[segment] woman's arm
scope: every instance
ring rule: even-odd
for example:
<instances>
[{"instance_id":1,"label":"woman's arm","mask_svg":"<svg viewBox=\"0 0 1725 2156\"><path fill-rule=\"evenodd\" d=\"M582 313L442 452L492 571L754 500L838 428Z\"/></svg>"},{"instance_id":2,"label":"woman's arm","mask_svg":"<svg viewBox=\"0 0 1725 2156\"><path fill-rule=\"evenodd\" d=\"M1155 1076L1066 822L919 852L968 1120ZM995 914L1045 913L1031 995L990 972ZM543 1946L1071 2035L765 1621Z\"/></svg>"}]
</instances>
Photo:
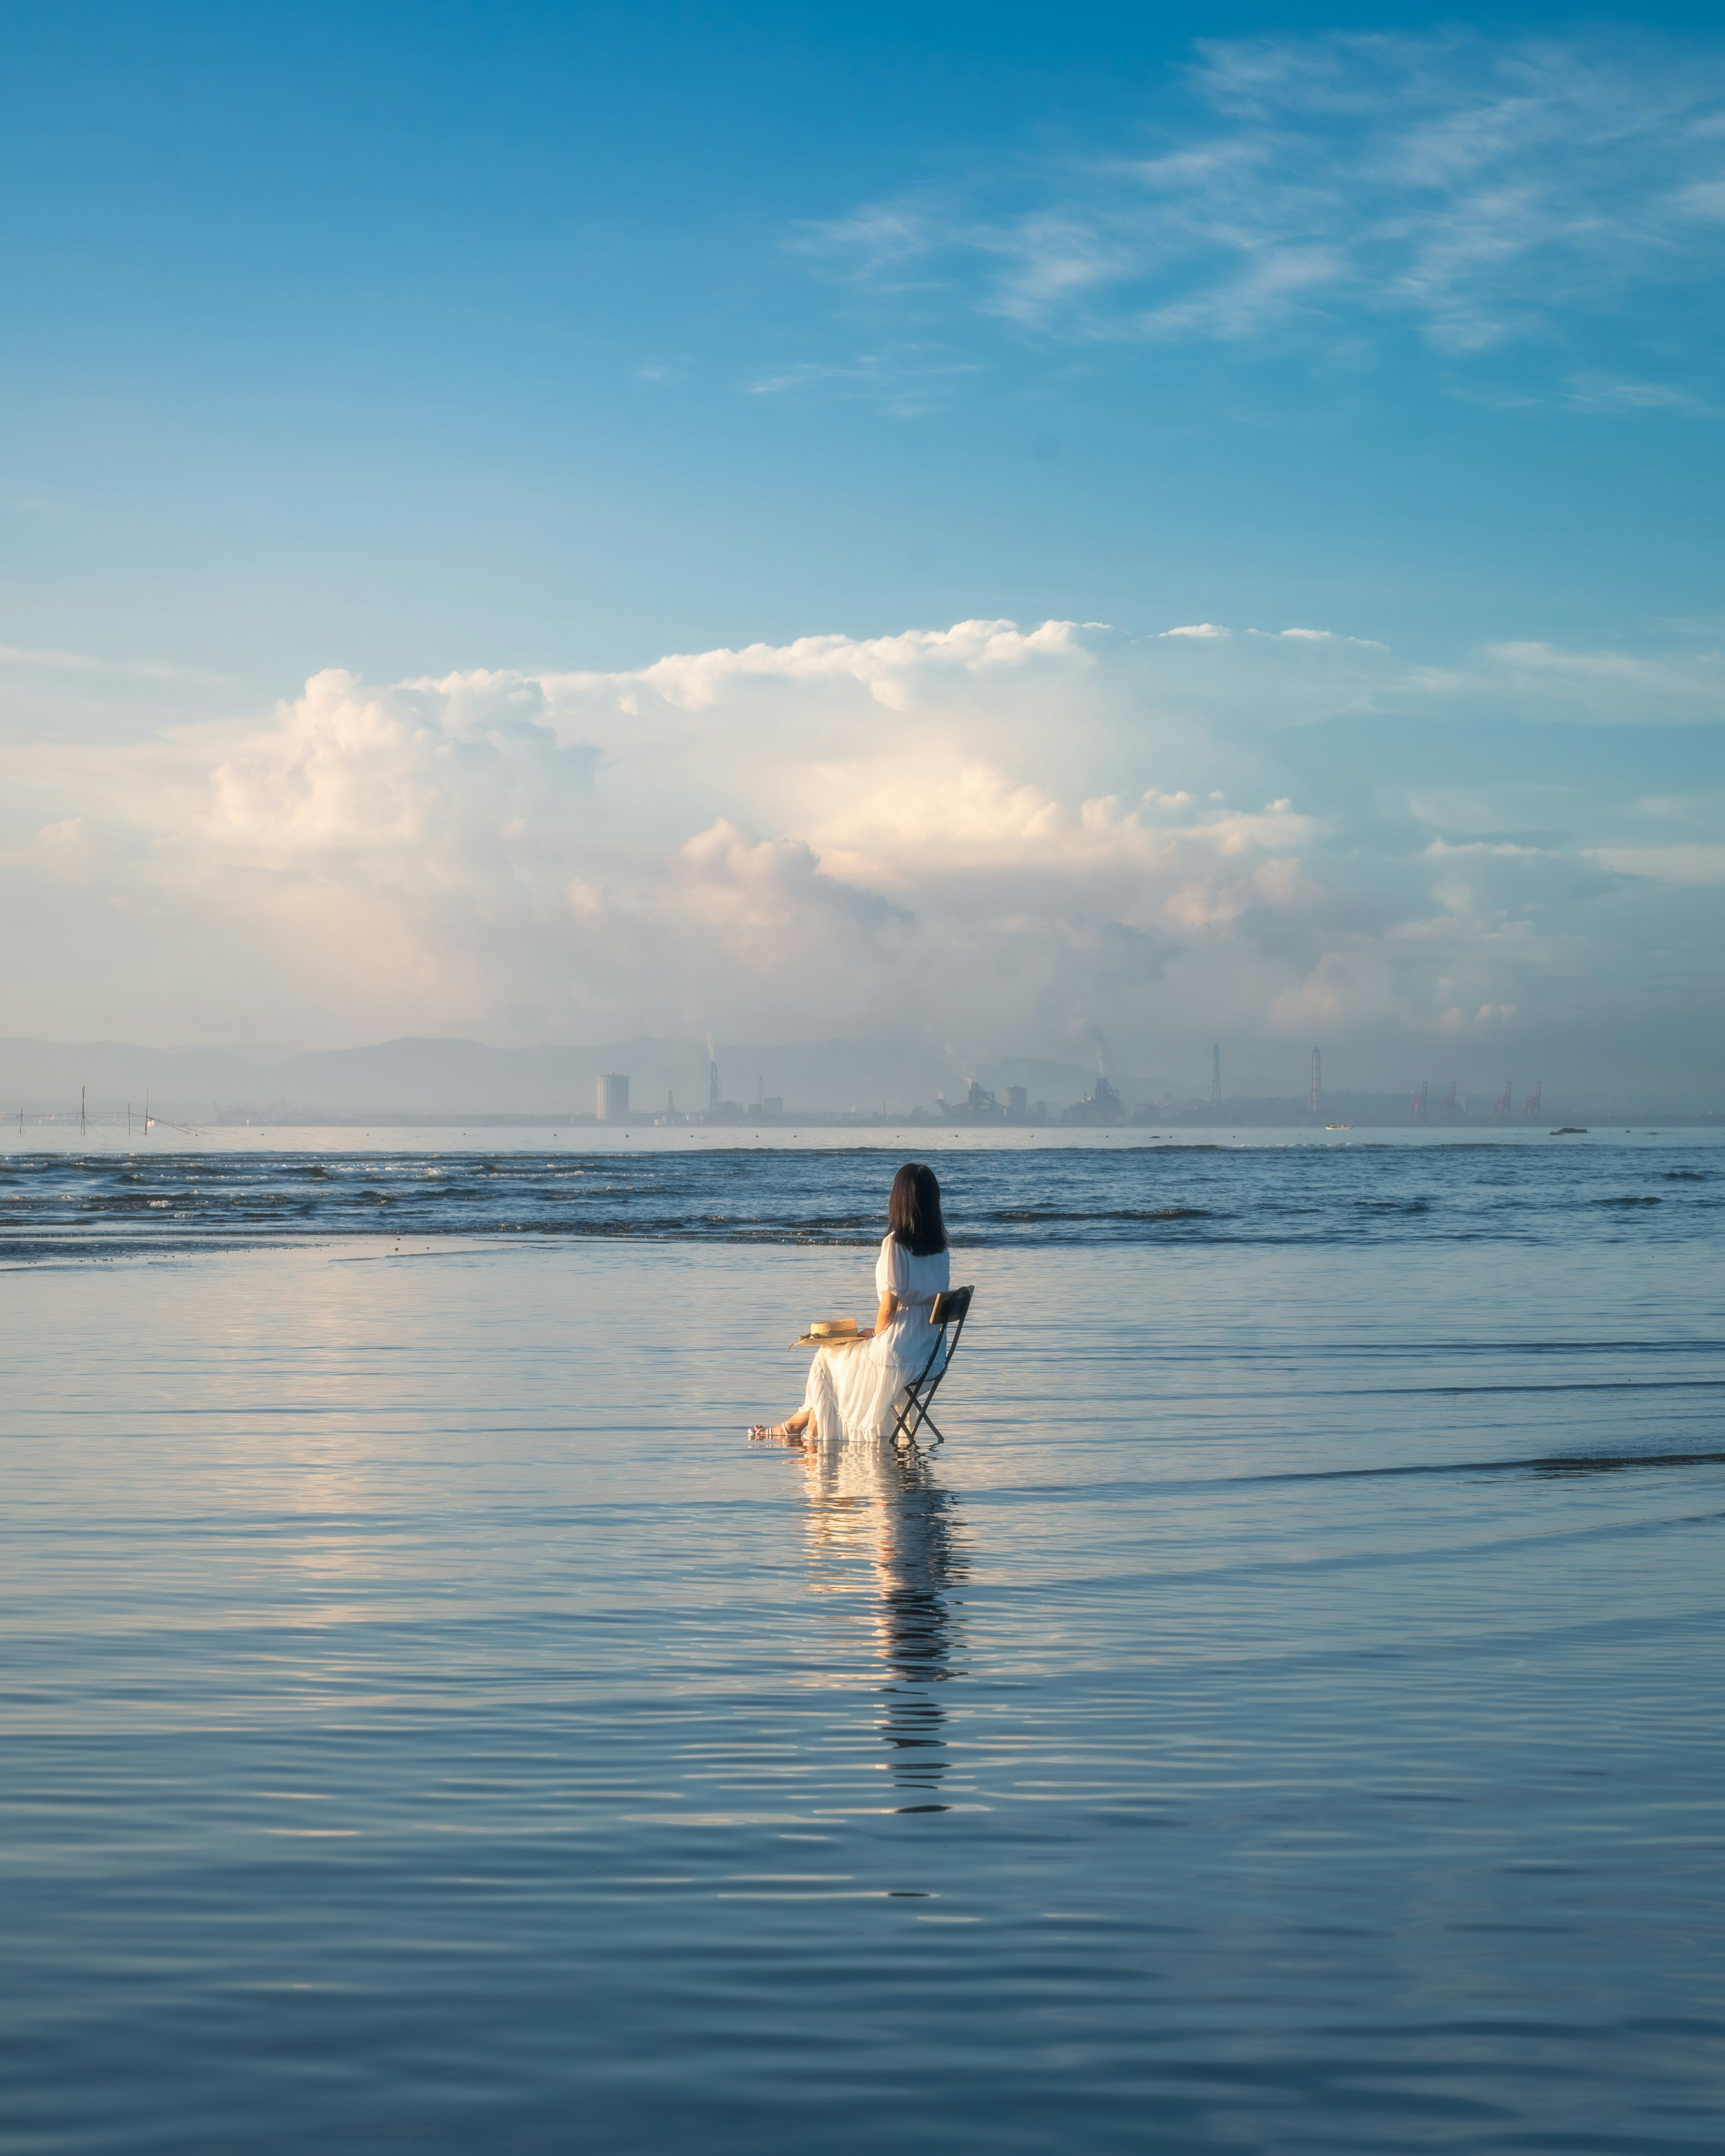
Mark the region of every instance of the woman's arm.
<instances>
[{"instance_id":1,"label":"woman's arm","mask_svg":"<svg viewBox=\"0 0 1725 2156\"><path fill-rule=\"evenodd\" d=\"M902 1261L901 1254L890 1235L883 1243L875 1271L879 1302L874 1333L876 1337L885 1332L901 1306L900 1298L890 1284L896 1271L901 1270Z\"/></svg>"}]
</instances>

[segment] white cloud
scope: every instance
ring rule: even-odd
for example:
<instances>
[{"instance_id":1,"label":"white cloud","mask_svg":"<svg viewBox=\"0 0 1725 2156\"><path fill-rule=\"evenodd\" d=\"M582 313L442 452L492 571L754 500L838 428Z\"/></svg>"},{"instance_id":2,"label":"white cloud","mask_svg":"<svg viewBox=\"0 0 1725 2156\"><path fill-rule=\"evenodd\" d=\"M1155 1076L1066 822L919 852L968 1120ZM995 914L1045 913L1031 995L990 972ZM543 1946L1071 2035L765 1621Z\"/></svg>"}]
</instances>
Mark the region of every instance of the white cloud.
<instances>
[{"instance_id":1,"label":"white cloud","mask_svg":"<svg viewBox=\"0 0 1725 2156\"><path fill-rule=\"evenodd\" d=\"M142 660L116 660L59 649L0 644L0 665L14 669L89 675L133 676L141 680L170 684L190 684L218 687L234 685L232 676L172 662Z\"/></svg>"},{"instance_id":2,"label":"white cloud","mask_svg":"<svg viewBox=\"0 0 1725 2156\"><path fill-rule=\"evenodd\" d=\"M632 675L550 676L555 683L582 690L615 682L626 689L637 683L684 709L698 710L715 704L727 685L739 681L847 680L865 684L879 701L895 707L906 702L909 677L922 669L955 668L974 673L994 668L1014 667L1039 656L1081 664L1090 658L1078 624L1050 620L1030 632L1022 632L1013 621L998 620L968 620L942 631L916 631L861 640L839 634L805 637L782 648L765 645L669 656Z\"/></svg>"},{"instance_id":3,"label":"white cloud","mask_svg":"<svg viewBox=\"0 0 1725 2156\"><path fill-rule=\"evenodd\" d=\"M1248 634L1254 637L1273 637L1291 642L1341 646L1350 645L1363 650L1387 651L1387 646L1375 640L1351 636L1328 630L1301 627L1291 627L1277 631L1248 630Z\"/></svg>"},{"instance_id":4,"label":"white cloud","mask_svg":"<svg viewBox=\"0 0 1725 2156\"><path fill-rule=\"evenodd\" d=\"M1725 654L1719 650L1666 647L1651 652L1572 649L1536 639L1493 643L1481 648L1469 660L1450 665L1403 664L1384 672L1383 686L1399 696L1508 709L1525 719L1588 724L1712 723L1725 718Z\"/></svg>"},{"instance_id":5,"label":"white cloud","mask_svg":"<svg viewBox=\"0 0 1725 2156\"><path fill-rule=\"evenodd\" d=\"M817 1034L871 1022L988 1029L1008 993L1055 1046L1072 1028L1106 1024L1184 947L1252 912L1312 903L1296 859L1319 829L1285 797L1260 810L1195 801L1178 764L1195 737L1177 717L1161 726L1125 688L1137 648L1101 627L991 620L867 639L838 635L674 655L629 672L542 675L484 669L377 686L330 669L263 719L181 729L141 747L15 751L8 797L30 821L5 858L14 875L97 882L140 898L158 926L157 997L177 965L211 983L223 968L349 1030L581 1031L721 1024Z\"/></svg>"},{"instance_id":6,"label":"white cloud","mask_svg":"<svg viewBox=\"0 0 1725 2156\"><path fill-rule=\"evenodd\" d=\"M984 371L981 362L957 357L946 347L897 343L881 352L860 353L844 361L799 361L756 376L743 385L750 395L776 398L809 391L865 396L901 416L919 416L932 408L957 381Z\"/></svg>"},{"instance_id":7,"label":"white cloud","mask_svg":"<svg viewBox=\"0 0 1725 2156\"><path fill-rule=\"evenodd\" d=\"M1707 398L1676 385L1643 381L1626 380L1599 374L1571 375L1567 386L1567 400L1577 409L1594 412L1637 412L1665 410L1697 418L1716 416L1717 408Z\"/></svg>"},{"instance_id":8,"label":"white cloud","mask_svg":"<svg viewBox=\"0 0 1725 2156\"><path fill-rule=\"evenodd\" d=\"M1725 844L1693 844L1661 846L1610 846L1589 849L1587 858L1619 874L1666 883L1691 886L1725 884Z\"/></svg>"},{"instance_id":9,"label":"white cloud","mask_svg":"<svg viewBox=\"0 0 1725 2156\"><path fill-rule=\"evenodd\" d=\"M946 192L886 199L798 234L797 248L884 296L944 286L1029 335L1070 342L1239 341L1307 330L1333 341L1342 322L1411 321L1434 348L1458 360L1543 335L1553 320L1606 311L1630 288L1674 283L1721 267L1725 146L1716 122L1725 78L1717 54L1617 36L1499 39L1459 29L1430 35L1369 33L1204 43L1186 79L1196 110L1184 126L1164 127L1151 153L1042 157ZM1709 413L1709 401L1682 386L1620 379L1609 367L1571 374L1566 400L1579 411Z\"/></svg>"},{"instance_id":10,"label":"white cloud","mask_svg":"<svg viewBox=\"0 0 1725 2156\"><path fill-rule=\"evenodd\" d=\"M1725 717L1725 656L1717 650L1646 656L1609 649L1575 650L1533 640L1487 644L1483 657L1502 672L1506 688L1531 708L1554 700L1563 714L1621 721L1640 717L1712 719Z\"/></svg>"},{"instance_id":11,"label":"white cloud","mask_svg":"<svg viewBox=\"0 0 1725 2156\"><path fill-rule=\"evenodd\" d=\"M1403 861L1370 868L1359 829L1277 767L1277 737L1334 715L1388 709L1410 671L1378 644L1343 634L1128 637L1095 624L985 620L870 638L831 634L668 657L619 673L477 670L376 685L332 668L262 717L178 728L141 746L40 743L7 753L0 811L0 886L13 916L48 924L20 940L12 1024L48 1034L254 1030L353 1039L402 1032L599 1039L639 1030L782 1039L937 1032L942 1040L1071 1055L1099 1030L1143 1059L1157 1039L1230 1028L1274 1039L1472 1039L1600 964L1582 933L1545 926L1604 869L1671 891L1719 880L1712 845L1643 848L1646 809L1630 806L1573 843L1504 838L1506 798L1486 788L1461 822L1440 802ZM1452 694L1501 699L1515 669L1546 684L1544 709L1595 693L1598 656L1532 644L1478 657Z\"/></svg>"},{"instance_id":12,"label":"white cloud","mask_svg":"<svg viewBox=\"0 0 1725 2156\"><path fill-rule=\"evenodd\" d=\"M1484 858L1521 859L1539 859L1546 850L1510 842L1464 841L1450 842L1435 838L1423 850L1425 858L1438 860L1471 856Z\"/></svg>"}]
</instances>

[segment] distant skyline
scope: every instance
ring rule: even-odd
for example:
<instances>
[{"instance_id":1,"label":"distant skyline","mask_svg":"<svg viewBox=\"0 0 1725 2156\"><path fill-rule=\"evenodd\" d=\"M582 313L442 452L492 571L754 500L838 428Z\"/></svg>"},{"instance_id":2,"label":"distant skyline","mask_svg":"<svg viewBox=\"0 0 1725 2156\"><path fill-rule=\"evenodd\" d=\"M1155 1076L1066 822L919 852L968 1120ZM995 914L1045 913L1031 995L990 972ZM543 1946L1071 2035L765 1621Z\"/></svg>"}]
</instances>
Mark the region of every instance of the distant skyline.
<instances>
[{"instance_id":1,"label":"distant skyline","mask_svg":"<svg viewBox=\"0 0 1725 2156\"><path fill-rule=\"evenodd\" d=\"M385 1129L413 1124L522 1122L551 1131L567 1124L733 1127L804 1122L1020 1126L1291 1125L1342 1122L1345 1127L1540 1128L1574 1116L1606 1125L1620 1116L1717 1124L1725 1113L1717 1096L1605 1092L1511 1070L1481 1082L1408 1075L1401 1086L1381 1089L1326 1078L1316 1107L1309 1098L1309 1062L1242 1070L1224 1052L1219 1093L1211 1077L1116 1068L1109 1076L1069 1062L1006 1055L973 1065L919 1040L778 1044L637 1040L577 1047L497 1049L470 1041L406 1039L298 1056L213 1049L170 1052L127 1043L48 1044L0 1037L0 1126L16 1122L23 1135L59 1128L143 1131L146 1110L167 1127L247 1124L263 1130L361 1120Z\"/></svg>"},{"instance_id":2,"label":"distant skyline","mask_svg":"<svg viewBox=\"0 0 1725 2156\"><path fill-rule=\"evenodd\" d=\"M0 1034L325 1050L409 1033L527 1042L913 1038L973 1066L1014 1055L1199 1079L1220 1036L1242 1070L1301 1069L1316 1040L1340 1082L1393 1090L1413 1076L1712 1098L1725 1046L1725 598L1720 589L1725 41L1698 8L1609 22L1522 8L1483 26L1339 10L1219 9L1177 37L1134 12L1055 23L1036 10L389 9L311 7L282 20L100 8L14 23L0 131L13 220L0 420L0 896L9 926Z\"/></svg>"}]
</instances>

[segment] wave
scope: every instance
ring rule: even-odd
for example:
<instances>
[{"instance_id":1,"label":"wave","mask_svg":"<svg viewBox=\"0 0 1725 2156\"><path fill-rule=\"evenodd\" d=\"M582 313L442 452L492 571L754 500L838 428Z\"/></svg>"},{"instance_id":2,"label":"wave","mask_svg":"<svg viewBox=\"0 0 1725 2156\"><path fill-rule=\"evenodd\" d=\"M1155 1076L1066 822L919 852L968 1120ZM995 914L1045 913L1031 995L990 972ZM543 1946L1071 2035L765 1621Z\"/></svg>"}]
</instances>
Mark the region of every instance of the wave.
<instances>
[{"instance_id":1,"label":"wave","mask_svg":"<svg viewBox=\"0 0 1725 2156\"><path fill-rule=\"evenodd\" d=\"M1725 1450L1713 1449L1689 1451L1547 1454L1499 1459L1476 1459L1376 1464L1360 1466L1279 1471L1260 1474L1183 1480L1179 1486L1191 1488L1262 1484L1283 1485L1406 1478L1519 1475L1563 1477L1725 1466Z\"/></svg>"},{"instance_id":2,"label":"wave","mask_svg":"<svg viewBox=\"0 0 1725 2156\"><path fill-rule=\"evenodd\" d=\"M0 1245L10 1257L134 1250L355 1236L578 1239L860 1247L882 1235L888 1173L875 1147L814 1151L742 1148L696 1153L475 1153L0 1155ZM1404 1147L1266 1149L1208 1145L1081 1152L952 1153L940 1165L950 1226L959 1247L1355 1246L1473 1243L1559 1244L1599 1233L1599 1208L1611 1210L1613 1238L1716 1241L1725 1230L1725 1210L1712 1194L1625 1191L1623 1152L1443 1147L1411 1156ZM1660 1173L1666 1181L1708 1179L1707 1155L1688 1147Z\"/></svg>"},{"instance_id":3,"label":"wave","mask_svg":"<svg viewBox=\"0 0 1725 2156\"><path fill-rule=\"evenodd\" d=\"M1209 1209L1187 1207L1162 1207L1140 1209L1120 1208L1083 1211L1047 1209L995 1209L984 1217L1002 1224L1050 1224L1082 1221L1158 1221L1214 1218Z\"/></svg>"}]
</instances>

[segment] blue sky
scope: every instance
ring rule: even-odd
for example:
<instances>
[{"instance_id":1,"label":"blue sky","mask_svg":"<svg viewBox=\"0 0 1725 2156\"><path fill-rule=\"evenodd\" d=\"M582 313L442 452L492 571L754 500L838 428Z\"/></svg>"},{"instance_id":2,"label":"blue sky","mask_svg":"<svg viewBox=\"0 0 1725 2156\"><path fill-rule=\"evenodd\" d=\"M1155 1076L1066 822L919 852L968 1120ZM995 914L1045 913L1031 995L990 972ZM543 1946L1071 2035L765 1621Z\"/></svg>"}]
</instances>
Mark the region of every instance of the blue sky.
<instances>
[{"instance_id":1,"label":"blue sky","mask_svg":"<svg viewBox=\"0 0 1725 2156\"><path fill-rule=\"evenodd\" d=\"M1720 748L1721 270L1725 269L1725 43L1699 9L1616 20L1525 10L1461 23L1363 10L1218 9L1178 21L1137 10L305 8L280 11L93 9L15 18L1 104L9 326L0 355L0 731L17 774L0 896L118 956L71 993L58 942L18 984L18 1030L334 1041L396 1024L511 1039L711 1024L776 1034L947 1020L932 906L963 916L973 959L1013 978L1009 852L957 896L755 768L771 727L729 675L731 765L668 819L640 714L637 777L572 676L633 677L668 654L892 638L974 620L1089 624L1081 722L1059 667L998 722L920 658L884 705L873 660L851 667L867 708L808 707L836 788L860 798L909 724L1083 824L1086 801L1221 794L1230 816L1290 799L1305 886L1236 949L1260 897L1181 924L1164 880L1045 895L1040 958L960 1023L973 1052L1067 1051L1094 1034L1146 1080L1178 1072L1224 1018L1268 1070L1327 1026L1365 1076L1392 1078L1430 1052L1548 1055L1625 1084L1717 1055ZM483 836L434 879L497 934L453 975L409 952L429 901L396 856L307 838L303 775L349 751L305 744L307 681L334 668L399 699L477 669L516 679L589 793L547 816L531 874ZM665 927L686 848L721 824L911 924L843 996L799 996L712 897L701 932ZM270 950L146 975L115 905L207 908L217 888ZM353 901L379 907L408 985L347 983L306 923ZM286 778L240 837L211 822L219 773L271 742ZM1123 975L1071 956L1116 931L1168 946ZM629 914L571 923L556 896L583 879ZM518 905L543 954L511 971ZM1321 677L1288 629L1336 639ZM208 853L198 900L169 867ZM1206 625L1175 668L1163 633ZM419 794L404 829L448 829ZM592 858L586 818L629 859Z\"/></svg>"}]
</instances>

